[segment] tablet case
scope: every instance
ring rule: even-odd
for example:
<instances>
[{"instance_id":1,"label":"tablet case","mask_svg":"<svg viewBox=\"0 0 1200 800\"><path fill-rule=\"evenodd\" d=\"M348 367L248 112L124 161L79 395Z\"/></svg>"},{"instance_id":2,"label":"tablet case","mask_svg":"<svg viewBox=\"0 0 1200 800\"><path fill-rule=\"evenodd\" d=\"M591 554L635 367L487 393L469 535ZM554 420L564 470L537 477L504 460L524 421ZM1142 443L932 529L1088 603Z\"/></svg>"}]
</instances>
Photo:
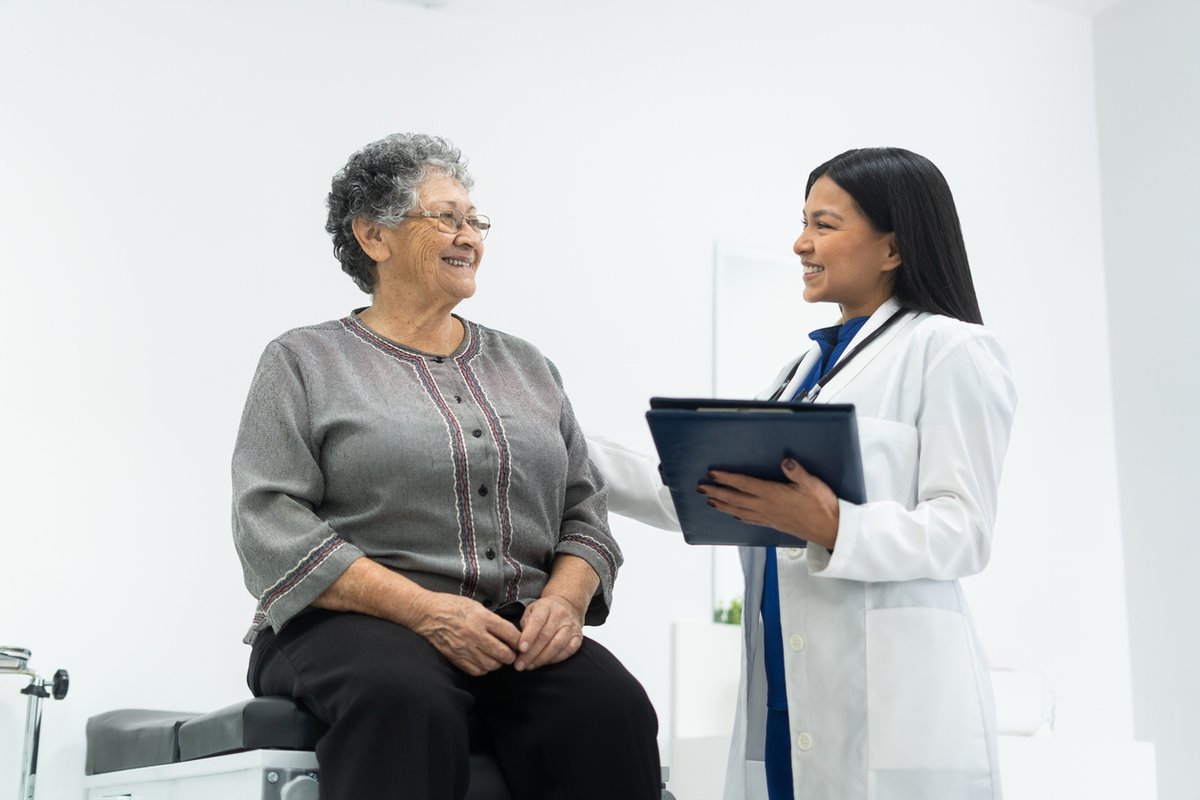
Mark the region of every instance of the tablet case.
<instances>
[{"instance_id":1,"label":"tablet case","mask_svg":"<svg viewBox=\"0 0 1200 800\"><path fill-rule=\"evenodd\" d=\"M804 547L805 541L775 530L742 522L707 505L706 497L695 490L713 468L778 481L786 480L780 465L784 457L792 457L807 470L828 483L838 497L858 504L866 501L854 405L673 398L652 398L647 420L661 461L660 471L670 490L686 542L693 544Z\"/></svg>"}]
</instances>

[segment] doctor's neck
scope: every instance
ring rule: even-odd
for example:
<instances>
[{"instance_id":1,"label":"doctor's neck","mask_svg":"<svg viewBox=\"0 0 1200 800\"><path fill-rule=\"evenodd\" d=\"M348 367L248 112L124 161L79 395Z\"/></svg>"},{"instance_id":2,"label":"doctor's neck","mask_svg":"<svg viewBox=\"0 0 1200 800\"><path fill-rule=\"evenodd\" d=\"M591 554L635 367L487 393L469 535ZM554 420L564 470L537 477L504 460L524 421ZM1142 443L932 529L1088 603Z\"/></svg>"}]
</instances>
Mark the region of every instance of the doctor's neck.
<instances>
[{"instance_id":1,"label":"doctor's neck","mask_svg":"<svg viewBox=\"0 0 1200 800\"><path fill-rule=\"evenodd\" d=\"M844 323L852 319L863 317L869 317L877 311L891 296L890 295L881 299L875 298L869 301L852 305L844 304L839 305L842 315L839 322Z\"/></svg>"}]
</instances>

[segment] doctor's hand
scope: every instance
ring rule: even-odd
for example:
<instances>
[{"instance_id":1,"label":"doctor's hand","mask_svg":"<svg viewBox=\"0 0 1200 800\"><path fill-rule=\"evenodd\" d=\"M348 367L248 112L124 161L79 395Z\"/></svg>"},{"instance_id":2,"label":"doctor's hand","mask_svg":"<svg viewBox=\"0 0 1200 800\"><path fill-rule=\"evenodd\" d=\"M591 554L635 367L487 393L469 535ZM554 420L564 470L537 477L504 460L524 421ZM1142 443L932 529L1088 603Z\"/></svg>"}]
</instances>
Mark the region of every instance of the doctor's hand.
<instances>
[{"instance_id":1,"label":"doctor's hand","mask_svg":"<svg viewBox=\"0 0 1200 800\"><path fill-rule=\"evenodd\" d=\"M507 664L512 664L516 658L520 632L515 625L492 612L476 601L459 595L430 591L422 597L419 613L411 628L430 642L442 655L467 674L478 677Z\"/></svg>"},{"instance_id":2,"label":"doctor's hand","mask_svg":"<svg viewBox=\"0 0 1200 800\"><path fill-rule=\"evenodd\" d=\"M781 463L787 482L764 480L740 474L714 470L708 474L714 483L699 484L698 491L707 496L709 505L744 522L776 529L832 550L837 539L839 509L837 497L827 484L807 471L789 457Z\"/></svg>"}]
</instances>

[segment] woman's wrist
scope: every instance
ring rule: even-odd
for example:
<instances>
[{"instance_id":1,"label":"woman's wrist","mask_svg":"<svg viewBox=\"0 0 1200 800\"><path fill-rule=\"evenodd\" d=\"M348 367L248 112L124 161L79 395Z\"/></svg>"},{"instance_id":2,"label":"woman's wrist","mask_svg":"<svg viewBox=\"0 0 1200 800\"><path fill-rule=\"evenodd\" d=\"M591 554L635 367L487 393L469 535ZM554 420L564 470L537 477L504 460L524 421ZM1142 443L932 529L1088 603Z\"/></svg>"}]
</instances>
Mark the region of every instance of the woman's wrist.
<instances>
[{"instance_id":1,"label":"woman's wrist","mask_svg":"<svg viewBox=\"0 0 1200 800\"><path fill-rule=\"evenodd\" d=\"M542 593L543 598L554 597L565 602L583 619L599 585L599 577L591 565L581 558L568 554L561 554L556 557L550 578Z\"/></svg>"},{"instance_id":2,"label":"woman's wrist","mask_svg":"<svg viewBox=\"0 0 1200 800\"><path fill-rule=\"evenodd\" d=\"M395 623L420 634L423 624L428 620L431 614L434 597L432 592L410 581L406 581L407 585L403 587L393 596L389 598L388 607L386 618Z\"/></svg>"},{"instance_id":3,"label":"woman's wrist","mask_svg":"<svg viewBox=\"0 0 1200 800\"><path fill-rule=\"evenodd\" d=\"M541 597L542 600L551 600L565 605L576 618L581 621L585 618L587 609L590 604L590 596L585 599L576 594L572 596L551 591L544 591Z\"/></svg>"}]
</instances>

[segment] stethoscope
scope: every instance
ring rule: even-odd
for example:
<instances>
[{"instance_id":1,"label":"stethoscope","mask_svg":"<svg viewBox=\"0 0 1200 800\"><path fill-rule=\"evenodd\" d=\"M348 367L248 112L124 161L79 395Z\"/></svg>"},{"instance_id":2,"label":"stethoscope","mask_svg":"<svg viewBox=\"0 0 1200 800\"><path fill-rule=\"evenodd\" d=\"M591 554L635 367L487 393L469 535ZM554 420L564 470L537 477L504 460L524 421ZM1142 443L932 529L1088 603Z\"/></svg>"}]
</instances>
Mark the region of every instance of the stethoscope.
<instances>
[{"instance_id":1,"label":"stethoscope","mask_svg":"<svg viewBox=\"0 0 1200 800\"><path fill-rule=\"evenodd\" d=\"M867 336L852 350L844 355L815 385L796 398L792 402L814 402L822 389L830 381L856 356L904 315L908 313L908 309L900 309L887 318L879 327ZM778 388L769 396L769 401L777 401L794 377L804 359L800 359L789 371Z\"/></svg>"}]
</instances>

